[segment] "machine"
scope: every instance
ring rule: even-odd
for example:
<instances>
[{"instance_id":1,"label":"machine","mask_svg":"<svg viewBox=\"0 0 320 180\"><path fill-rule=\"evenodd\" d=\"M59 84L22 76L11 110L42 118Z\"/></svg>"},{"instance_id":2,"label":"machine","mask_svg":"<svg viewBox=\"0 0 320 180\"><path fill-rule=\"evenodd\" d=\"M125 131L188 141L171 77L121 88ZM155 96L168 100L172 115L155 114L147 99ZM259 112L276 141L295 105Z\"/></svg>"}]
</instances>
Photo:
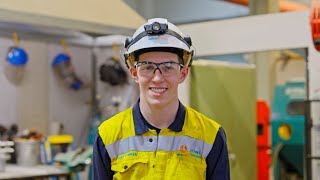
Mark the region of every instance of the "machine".
<instances>
[{"instance_id":1,"label":"machine","mask_svg":"<svg viewBox=\"0 0 320 180\"><path fill-rule=\"evenodd\" d=\"M275 87L274 98L273 97L272 108L271 124L272 132L272 146L273 162L274 174L275 180L296 178L297 179L303 178L304 174L304 170L303 166L304 162L304 146L305 142L304 137L304 124L305 100L306 96L305 83L303 80L290 80L283 85L279 85Z\"/></svg>"}]
</instances>

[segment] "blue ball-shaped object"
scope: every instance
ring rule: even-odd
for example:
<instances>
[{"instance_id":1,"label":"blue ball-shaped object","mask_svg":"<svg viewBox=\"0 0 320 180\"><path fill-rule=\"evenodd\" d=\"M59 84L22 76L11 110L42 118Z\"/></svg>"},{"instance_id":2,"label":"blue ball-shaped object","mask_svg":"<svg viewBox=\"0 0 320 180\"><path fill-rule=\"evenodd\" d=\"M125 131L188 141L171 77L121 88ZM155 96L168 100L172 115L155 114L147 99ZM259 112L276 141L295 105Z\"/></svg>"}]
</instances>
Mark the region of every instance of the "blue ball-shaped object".
<instances>
[{"instance_id":1,"label":"blue ball-shaped object","mask_svg":"<svg viewBox=\"0 0 320 180\"><path fill-rule=\"evenodd\" d=\"M12 47L9 51L7 55L6 60L11 64L17 66L23 66L27 64L28 60L28 55L25 50L19 47Z\"/></svg>"},{"instance_id":2,"label":"blue ball-shaped object","mask_svg":"<svg viewBox=\"0 0 320 180\"><path fill-rule=\"evenodd\" d=\"M53 61L52 62L52 66L54 66L60 64L60 63L70 61L71 57L70 59L70 56L64 53L59 53L61 54L56 55Z\"/></svg>"}]
</instances>

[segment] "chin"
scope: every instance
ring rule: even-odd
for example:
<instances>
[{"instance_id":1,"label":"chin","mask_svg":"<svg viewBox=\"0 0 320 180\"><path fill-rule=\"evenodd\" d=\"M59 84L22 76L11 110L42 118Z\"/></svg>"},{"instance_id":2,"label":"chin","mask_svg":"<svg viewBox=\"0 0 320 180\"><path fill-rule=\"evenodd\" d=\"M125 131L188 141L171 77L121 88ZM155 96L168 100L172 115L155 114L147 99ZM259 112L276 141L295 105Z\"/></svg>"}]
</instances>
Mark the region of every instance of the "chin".
<instances>
[{"instance_id":1,"label":"chin","mask_svg":"<svg viewBox=\"0 0 320 180\"><path fill-rule=\"evenodd\" d=\"M146 102L150 105L154 107L165 107L170 106L170 104L174 102L174 99L172 99L168 97L147 97ZM177 100L178 102L178 99Z\"/></svg>"},{"instance_id":2,"label":"chin","mask_svg":"<svg viewBox=\"0 0 320 180\"><path fill-rule=\"evenodd\" d=\"M163 106L167 104L165 100L161 99L153 98L148 98L147 101L150 105L159 107Z\"/></svg>"}]
</instances>

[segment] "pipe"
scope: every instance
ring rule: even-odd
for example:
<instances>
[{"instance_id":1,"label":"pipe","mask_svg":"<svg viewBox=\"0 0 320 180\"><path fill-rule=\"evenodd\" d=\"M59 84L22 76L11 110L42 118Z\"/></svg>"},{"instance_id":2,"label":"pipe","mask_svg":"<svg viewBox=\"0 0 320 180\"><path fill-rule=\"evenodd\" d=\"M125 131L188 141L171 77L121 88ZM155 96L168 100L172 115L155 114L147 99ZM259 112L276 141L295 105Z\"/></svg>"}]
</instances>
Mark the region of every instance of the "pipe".
<instances>
[{"instance_id":1,"label":"pipe","mask_svg":"<svg viewBox=\"0 0 320 180\"><path fill-rule=\"evenodd\" d=\"M301 11L308 10L309 8L309 7L301 3L289 1L287 0L279 0L279 7L281 12L294 11ZM249 0L224 0L233 3L239 4L241 5L248 6L249 4Z\"/></svg>"}]
</instances>

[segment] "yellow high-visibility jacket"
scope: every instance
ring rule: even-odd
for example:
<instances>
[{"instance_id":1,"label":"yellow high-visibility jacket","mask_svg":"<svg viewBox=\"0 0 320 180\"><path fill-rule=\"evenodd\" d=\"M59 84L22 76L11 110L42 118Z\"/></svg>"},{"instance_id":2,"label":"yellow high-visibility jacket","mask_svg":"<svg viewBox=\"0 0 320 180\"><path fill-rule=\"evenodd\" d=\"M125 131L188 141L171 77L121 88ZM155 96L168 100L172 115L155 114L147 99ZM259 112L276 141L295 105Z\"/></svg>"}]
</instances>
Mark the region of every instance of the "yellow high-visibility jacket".
<instances>
[{"instance_id":1,"label":"yellow high-visibility jacket","mask_svg":"<svg viewBox=\"0 0 320 180\"><path fill-rule=\"evenodd\" d=\"M215 141L218 133L222 133L223 138L224 134L219 124L189 107L184 107L181 103L180 105L176 119L172 125L165 129L161 129L159 134L154 130L148 128L140 118L143 118L140 112L139 105L136 104L135 107L126 110L103 122L98 129L98 134L94 148L94 179L111 179L138 180L145 179L158 180L180 180L213 179L205 176L212 176L217 173L216 179L220 180L229 179L229 165L225 137L219 144L215 145ZM215 157L208 163L212 163L210 174L207 174L207 156L210 154ZM111 171L112 172L103 172L101 171ZM215 148L212 146L220 146Z\"/></svg>"}]
</instances>

